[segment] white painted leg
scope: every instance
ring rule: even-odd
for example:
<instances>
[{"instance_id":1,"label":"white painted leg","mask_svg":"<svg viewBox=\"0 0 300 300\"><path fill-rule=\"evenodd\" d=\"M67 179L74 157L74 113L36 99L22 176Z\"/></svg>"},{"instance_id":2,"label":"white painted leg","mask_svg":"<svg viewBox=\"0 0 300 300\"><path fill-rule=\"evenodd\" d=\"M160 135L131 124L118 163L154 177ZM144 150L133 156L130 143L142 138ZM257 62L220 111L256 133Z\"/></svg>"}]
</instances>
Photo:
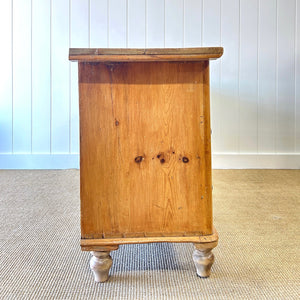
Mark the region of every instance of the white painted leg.
<instances>
[{"instance_id":1,"label":"white painted leg","mask_svg":"<svg viewBox=\"0 0 300 300\"><path fill-rule=\"evenodd\" d=\"M204 243L194 244L195 248L196 248L193 253L193 258L197 271L197 275L204 278L209 277L211 268L214 261L214 256L211 250L217 245L217 242L211 242L209 243Z\"/></svg>"},{"instance_id":2,"label":"white painted leg","mask_svg":"<svg viewBox=\"0 0 300 300\"><path fill-rule=\"evenodd\" d=\"M106 282L109 276L109 271L112 265L112 259L110 255L110 251L92 251L91 254L93 255L90 261L90 267L94 274L95 281L98 282Z\"/></svg>"}]
</instances>

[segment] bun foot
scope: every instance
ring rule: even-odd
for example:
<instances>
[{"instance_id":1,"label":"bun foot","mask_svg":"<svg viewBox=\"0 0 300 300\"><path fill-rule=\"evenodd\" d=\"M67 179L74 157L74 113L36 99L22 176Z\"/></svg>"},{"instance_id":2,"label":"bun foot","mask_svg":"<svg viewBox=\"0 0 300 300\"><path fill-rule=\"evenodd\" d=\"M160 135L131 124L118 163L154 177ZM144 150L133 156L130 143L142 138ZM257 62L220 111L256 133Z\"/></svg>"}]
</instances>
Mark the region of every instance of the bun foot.
<instances>
[{"instance_id":1,"label":"bun foot","mask_svg":"<svg viewBox=\"0 0 300 300\"><path fill-rule=\"evenodd\" d=\"M93 255L90 261L90 267L94 274L95 281L98 282L104 282L108 280L109 276L109 271L112 265L112 259L109 251L104 252L92 251L91 254Z\"/></svg>"},{"instance_id":2,"label":"bun foot","mask_svg":"<svg viewBox=\"0 0 300 300\"><path fill-rule=\"evenodd\" d=\"M195 248L196 248L193 253L193 259L196 267L197 273L198 276L202 278L206 278L210 276L210 272L212 265L214 261L214 256L211 250L215 247L217 246L217 241L215 242L194 244Z\"/></svg>"}]
</instances>

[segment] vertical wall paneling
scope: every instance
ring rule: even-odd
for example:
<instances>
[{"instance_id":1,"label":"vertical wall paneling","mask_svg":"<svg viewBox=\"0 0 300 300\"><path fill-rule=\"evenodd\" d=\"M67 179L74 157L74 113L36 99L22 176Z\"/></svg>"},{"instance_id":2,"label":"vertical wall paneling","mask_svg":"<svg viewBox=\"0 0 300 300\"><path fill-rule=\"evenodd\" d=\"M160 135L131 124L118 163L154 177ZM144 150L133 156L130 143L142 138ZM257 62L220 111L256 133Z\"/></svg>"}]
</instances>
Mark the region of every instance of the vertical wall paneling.
<instances>
[{"instance_id":1,"label":"vertical wall paneling","mask_svg":"<svg viewBox=\"0 0 300 300\"><path fill-rule=\"evenodd\" d=\"M69 153L70 149L70 108L69 104L70 100L70 84L69 86L70 75L68 58L69 42L69 0L52 0L51 19L51 86L52 90L51 93L52 97L51 106L51 153Z\"/></svg>"},{"instance_id":2,"label":"vertical wall paneling","mask_svg":"<svg viewBox=\"0 0 300 300\"><path fill-rule=\"evenodd\" d=\"M90 34L89 30L90 24L90 16L89 18L90 10L90 0L71 0L70 5L70 39L71 47L76 48L86 48L90 46Z\"/></svg>"},{"instance_id":3,"label":"vertical wall paneling","mask_svg":"<svg viewBox=\"0 0 300 300\"><path fill-rule=\"evenodd\" d=\"M239 140L239 148L240 152L245 152L256 153L258 144L257 142L258 136L258 103L257 99L258 93L258 54L257 50L258 44L258 0L249 1L247 0L240 0L240 57L239 80L239 94L240 98L239 113L240 111L239 122L240 133Z\"/></svg>"},{"instance_id":4,"label":"vertical wall paneling","mask_svg":"<svg viewBox=\"0 0 300 300\"><path fill-rule=\"evenodd\" d=\"M295 12L296 16L296 20L295 43L295 152L298 153L300 152L300 2L296 0L296 8Z\"/></svg>"},{"instance_id":5,"label":"vertical wall paneling","mask_svg":"<svg viewBox=\"0 0 300 300\"><path fill-rule=\"evenodd\" d=\"M90 13L92 9L91 5L95 4L89 0L72 0L70 10L70 47L77 48L86 48L90 47L91 40L90 29ZM78 99L79 101L78 86L78 64L70 63L70 120L70 152L75 153L79 153L79 106Z\"/></svg>"},{"instance_id":6,"label":"vertical wall paneling","mask_svg":"<svg viewBox=\"0 0 300 300\"><path fill-rule=\"evenodd\" d=\"M276 28L276 22L277 18L276 11L276 1L270 0L259 1L259 18L258 23L259 27L258 30L259 34L258 39L258 83L259 81L258 90L258 153L271 153L275 151L276 98L276 48L277 46L276 41L277 37Z\"/></svg>"},{"instance_id":7,"label":"vertical wall paneling","mask_svg":"<svg viewBox=\"0 0 300 300\"><path fill-rule=\"evenodd\" d=\"M14 0L13 3L13 153L31 153L31 88L32 90L31 73L31 1L23 0Z\"/></svg>"},{"instance_id":8,"label":"vertical wall paneling","mask_svg":"<svg viewBox=\"0 0 300 300\"><path fill-rule=\"evenodd\" d=\"M165 28L164 30L165 25L164 18L165 10L164 1L160 0L146 0L146 47L151 48L159 48L159 47L163 48L165 44Z\"/></svg>"},{"instance_id":9,"label":"vertical wall paneling","mask_svg":"<svg viewBox=\"0 0 300 300\"><path fill-rule=\"evenodd\" d=\"M108 46L111 48L118 48L127 47L127 7L128 1L122 0L110 0L109 3L109 8L108 12L109 16L109 33Z\"/></svg>"},{"instance_id":10,"label":"vertical wall paneling","mask_svg":"<svg viewBox=\"0 0 300 300\"><path fill-rule=\"evenodd\" d=\"M218 114L214 124L219 126L219 130L213 135L214 139L215 151L228 153L239 152L239 147L238 143L239 137L239 129L237 125L239 122L239 89L238 85L239 81L239 33L239 16L240 0L228 0L226 1L221 1L221 10L222 14L221 21L221 44L224 48L224 53L220 62L221 68L220 92L219 101L214 107Z\"/></svg>"},{"instance_id":11,"label":"vertical wall paneling","mask_svg":"<svg viewBox=\"0 0 300 300\"><path fill-rule=\"evenodd\" d=\"M221 45L221 0L203 0L203 14L202 43L204 47L217 46ZM215 61L210 61L210 81L211 89L210 93L211 99L211 116L212 138L212 151L218 151L218 147L215 142L220 140L220 122L222 118L222 112L219 108L221 103L220 92L220 60Z\"/></svg>"},{"instance_id":12,"label":"vertical wall paneling","mask_svg":"<svg viewBox=\"0 0 300 300\"><path fill-rule=\"evenodd\" d=\"M295 53L295 0L278 0L278 6L277 10L278 16L278 59L277 63L278 77L278 84L277 89L278 97L277 101L276 151L285 153L294 148L294 125L295 117L294 108L295 99L294 95L295 89L295 60L294 62Z\"/></svg>"},{"instance_id":13,"label":"vertical wall paneling","mask_svg":"<svg viewBox=\"0 0 300 300\"><path fill-rule=\"evenodd\" d=\"M0 19L2 31L0 52L2 59L0 71L0 168L7 168L78 167L79 146L78 65L68 61L69 47L154 48L173 47L224 46L224 54L221 59L210 62L212 143L215 167L234 168L251 167L299 167L300 145L300 0L67 0L0 0Z\"/></svg>"},{"instance_id":14,"label":"vertical wall paneling","mask_svg":"<svg viewBox=\"0 0 300 300\"><path fill-rule=\"evenodd\" d=\"M0 54L2 58L1 64L0 77L0 153L12 153L12 5L10 1L1 1L0 8L0 17L2 29L1 34L2 47L0 47Z\"/></svg>"},{"instance_id":15,"label":"vertical wall paneling","mask_svg":"<svg viewBox=\"0 0 300 300\"><path fill-rule=\"evenodd\" d=\"M145 26L146 22L145 17L146 17L145 10L145 0L128 0L128 47L131 48L145 48Z\"/></svg>"},{"instance_id":16,"label":"vertical wall paneling","mask_svg":"<svg viewBox=\"0 0 300 300\"><path fill-rule=\"evenodd\" d=\"M203 43L202 47L220 46L220 34L221 30L220 26L221 14L220 16L221 1L219 0L203 0L203 39L202 37Z\"/></svg>"},{"instance_id":17,"label":"vertical wall paneling","mask_svg":"<svg viewBox=\"0 0 300 300\"><path fill-rule=\"evenodd\" d=\"M32 153L50 153L50 1L46 0L32 0L32 88Z\"/></svg>"},{"instance_id":18,"label":"vertical wall paneling","mask_svg":"<svg viewBox=\"0 0 300 300\"><path fill-rule=\"evenodd\" d=\"M201 46L202 38L202 17L201 19L202 13L202 0L184 0L184 46L187 47L199 47Z\"/></svg>"},{"instance_id":19,"label":"vertical wall paneling","mask_svg":"<svg viewBox=\"0 0 300 300\"><path fill-rule=\"evenodd\" d=\"M169 48L172 47L178 48L183 47L184 39L184 31L183 27L184 19L184 0L165 0L165 47Z\"/></svg>"},{"instance_id":20,"label":"vertical wall paneling","mask_svg":"<svg viewBox=\"0 0 300 300\"><path fill-rule=\"evenodd\" d=\"M108 37L108 1L110 0L90 0L90 47L95 48L100 48L107 47Z\"/></svg>"}]
</instances>

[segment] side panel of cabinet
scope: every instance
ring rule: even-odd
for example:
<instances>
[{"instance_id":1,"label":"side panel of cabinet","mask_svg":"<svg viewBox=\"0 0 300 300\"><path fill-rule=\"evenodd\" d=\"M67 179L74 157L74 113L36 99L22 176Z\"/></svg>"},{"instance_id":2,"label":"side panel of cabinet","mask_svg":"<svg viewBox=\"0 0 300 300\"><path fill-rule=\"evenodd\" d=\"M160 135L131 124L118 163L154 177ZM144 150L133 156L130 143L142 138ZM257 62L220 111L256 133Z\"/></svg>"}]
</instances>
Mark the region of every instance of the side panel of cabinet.
<instances>
[{"instance_id":1,"label":"side panel of cabinet","mask_svg":"<svg viewBox=\"0 0 300 300\"><path fill-rule=\"evenodd\" d=\"M212 234L211 182L210 114L209 107L209 61L202 62L171 62L119 63L108 64L98 63L79 63L80 125L81 209L81 222L82 238L136 237L161 236L207 235Z\"/></svg>"}]
</instances>

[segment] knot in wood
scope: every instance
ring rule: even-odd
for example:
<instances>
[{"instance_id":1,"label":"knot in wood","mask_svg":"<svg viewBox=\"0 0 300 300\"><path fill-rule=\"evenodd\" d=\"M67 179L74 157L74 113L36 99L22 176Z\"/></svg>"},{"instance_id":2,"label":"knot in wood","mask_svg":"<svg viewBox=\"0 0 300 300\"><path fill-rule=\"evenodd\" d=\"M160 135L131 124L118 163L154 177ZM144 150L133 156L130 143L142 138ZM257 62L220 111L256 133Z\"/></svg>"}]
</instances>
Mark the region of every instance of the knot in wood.
<instances>
[{"instance_id":1,"label":"knot in wood","mask_svg":"<svg viewBox=\"0 0 300 300\"><path fill-rule=\"evenodd\" d=\"M190 160L186 157L183 157L182 159L183 163L188 163L189 161Z\"/></svg>"},{"instance_id":2,"label":"knot in wood","mask_svg":"<svg viewBox=\"0 0 300 300\"><path fill-rule=\"evenodd\" d=\"M135 157L135 162L137 163L141 163L144 158L142 157L144 156L139 156Z\"/></svg>"}]
</instances>

